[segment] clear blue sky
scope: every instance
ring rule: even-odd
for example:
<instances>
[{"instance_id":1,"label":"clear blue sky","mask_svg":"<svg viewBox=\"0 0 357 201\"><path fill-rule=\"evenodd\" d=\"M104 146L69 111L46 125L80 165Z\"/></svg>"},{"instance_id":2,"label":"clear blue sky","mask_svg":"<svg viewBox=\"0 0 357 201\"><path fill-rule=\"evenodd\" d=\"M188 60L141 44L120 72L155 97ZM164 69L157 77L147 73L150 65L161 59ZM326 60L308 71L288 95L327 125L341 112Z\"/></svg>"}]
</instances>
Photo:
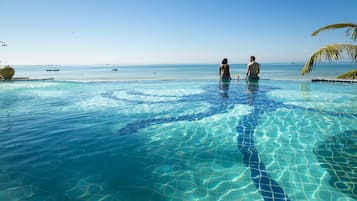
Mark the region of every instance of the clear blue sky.
<instances>
[{"instance_id":1,"label":"clear blue sky","mask_svg":"<svg viewBox=\"0 0 357 201\"><path fill-rule=\"evenodd\" d=\"M321 46L330 43L346 43L351 41L347 40L343 31L337 30L323 33L316 37L311 37L310 33L319 27L333 23L346 22L357 23L357 0L203 0L0 0L0 41L5 41L9 47L0 47L0 59L3 64L160 64L193 63L219 63L223 57L228 57L231 63L247 63L249 55L255 55L260 62L298 62L303 61L315 50Z\"/></svg>"}]
</instances>

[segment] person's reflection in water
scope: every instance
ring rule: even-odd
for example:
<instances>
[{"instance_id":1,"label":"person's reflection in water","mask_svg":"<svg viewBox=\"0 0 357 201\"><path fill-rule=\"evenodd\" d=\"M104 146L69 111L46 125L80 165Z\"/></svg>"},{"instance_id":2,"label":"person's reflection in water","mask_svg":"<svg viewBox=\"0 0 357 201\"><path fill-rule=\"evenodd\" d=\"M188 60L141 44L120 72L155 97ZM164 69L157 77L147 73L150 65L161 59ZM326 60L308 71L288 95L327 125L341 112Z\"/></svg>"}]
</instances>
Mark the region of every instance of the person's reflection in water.
<instances>
[{"instance_id":1,"label":"person's reflection in water","mask_svg":"<svg viewBox=\"0 0 357 201\"><path fill-rule=\"evenodd\" d=\"M247 90L248 88L248 93L247 97L248 99L248 103L249 105L253 105L253 103L256 97L256 93L257 94L259 89L259 85L258 81L251 81L247 80L246 82Z\"/></svg>"},{"instance_id":2,"label":"person's reflection in water","mask_svg":"<svg viewBox=\"0 0 357 201\"><path fill-rule=\"evenodd\" d=\"M219 91L220 95L224 98L228 98L228 94L229 86L230 82L228 81L221 81L220 79L219 84Z\"/></svg>"}]
</instances>

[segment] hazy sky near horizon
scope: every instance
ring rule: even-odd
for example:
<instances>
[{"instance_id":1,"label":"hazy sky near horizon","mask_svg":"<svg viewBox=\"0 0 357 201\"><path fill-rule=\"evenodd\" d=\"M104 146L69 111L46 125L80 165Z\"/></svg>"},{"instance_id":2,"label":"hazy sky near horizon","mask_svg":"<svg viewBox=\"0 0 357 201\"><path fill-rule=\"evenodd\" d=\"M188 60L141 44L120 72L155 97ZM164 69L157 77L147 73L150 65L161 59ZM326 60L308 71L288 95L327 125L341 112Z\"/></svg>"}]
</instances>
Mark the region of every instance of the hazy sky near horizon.
<instances>
[{"instance_id":1,"label":"hazy sky near horizon","mask_svg":"<svg viewBox=\"0 0 357 201\"><path fill-rule=\"evenodd\" d=\"M0 47L0 57L2 64L154 64L211 63L220 63L223 57L227 57L231 63L247 63L250 55L255 55L260 62L303 62L314 51L324 45L334 43L351 43L345 36L344 31L338 30L324 32L316 37L311 37L310 33L319 27L334 23L348 22L357 23L357 0L330 0L326 1L316 0L175 0L0 0L0 41L5 41L9 47Z\"/></svg>"}]
</instances>

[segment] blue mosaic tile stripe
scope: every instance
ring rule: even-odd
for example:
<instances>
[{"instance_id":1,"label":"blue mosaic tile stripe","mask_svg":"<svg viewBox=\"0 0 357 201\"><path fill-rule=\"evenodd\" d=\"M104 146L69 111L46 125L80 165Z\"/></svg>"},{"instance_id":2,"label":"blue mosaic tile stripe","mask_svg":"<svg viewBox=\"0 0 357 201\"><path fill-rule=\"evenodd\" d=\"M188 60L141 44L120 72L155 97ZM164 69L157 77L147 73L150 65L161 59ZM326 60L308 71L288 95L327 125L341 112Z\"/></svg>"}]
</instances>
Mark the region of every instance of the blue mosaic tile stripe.
<instances>
[{"instance_id":1,"label":"blue mosaic tile stripe","mask_svg":"<svg viewBox=\"0 0 357 201\"><path fill-rule=\"evenodd\" d=\"M222 98L215 99L211 97L217 92L217 88L207 88L205 94L201 94L198 96L187 96L175 101L178 103L192 101L205 101L215 106L211 107L209 111L195 114L175 117L146 119L136 121L119 130L119 135L127 135L135 133L140 129L149 126L166 123L180 121L192 121L199 120L206 117L221 113L226 113L230 107L236 104L250 104L253 108L253 112L240 120L237 127L238 137L238 147L242 154L244 163L250 170L252 179L256 187L262 195L265 200L273 200L277 201L284 200L289 200L288 196L275 180L272 179L266 172L264 164L260 159L258 151L255 149L253 140L255 128L258 124L262 114L268 111L273 111L280 107L284 107L284 104L270 100L266 97L266 93L271 90L264 89L257 95L259 87L258 83L251 84L247 83L247 89L232 90L228 94L229 85L226 84L220 94ZM118 99L110 94L106 94L107 98ZM222 85L220 82L219 89L222 89ZM248 93L241 93L248 89ZM229 96L233 96L233 98L229 98ZM141 92L140 95L144 95Z\"/></svg>"},{"instance_id":2,"label":"blue mosaic tile stripe","mask_svg":"<svg viewBox=\"0 0 357 201\"><path fill-rule=\"evenodd\" d=\"M347 130L342 133L336 134L338 135L328 137L325 141L315 147L313 151L317 158L320 163L320 167L326 170L330 176L328 183L334 188L349 196L353 199L357 199L357 179L355 171L357 166L357 130Z\"/></svg>"},{"instance_id":3,"label":"blue mosaic tile stripe","mask_svg":"<svg viewBox=\"0 0 357 201\"><path fill-rule=\"evenodd\" d=\"M238 148L242 154L243 161L250 171L252 179L255 185L258 190L262 195L265 201L286 201L290 200L288 196L275 180L268 175L264 164L260 157L258 152L254 145L254 132L260 121L262 116L266 112L273 111L280 107L284 106L283 104L270 100L266 97L266 93L263 92L259 93L259 86L257 82L253 83L247 83L247 87L250 93L249 96L249 103L253 108L252 112L241 119L238 124L236 128L238 134L237 138Z\"/></svg>"},{"instance_id":4,"label":"blue mosaic tile stripe","mask_svg":"<svg viewBox=\"0 0 357 201\"><path fill-rule=\"evenodd\" d=\"M256 187L260 192L265 200L289 200L288 196L275 180L273 179L267 174L265 166L260 157L258 152L254 146L254 139L253 141L254 134L254 130L258 123L257 118L258 114L254 111L251 115L245 116L239 123L237 127L238 137L238 148L242 154L245 165L250 169L251 177Z\"/></svg>"},{"instance_id":5,"label":"blue mosaic tile stripe","mask_svg":"<svg viewBox=\"0 0 357 201\"><path fill-rule=\"evenodd\" d=\"M190 96L182 97L174 101L161 101L158 103L172 103L195 102L204 101L214 105L209 111L195 114L175 117L145 119L136 121L119 130L118 133L121 135L127 135L136 133L140 129L149 126L171 122L184 121L193 121L221 113L226 113L234 104L248 104L253 107L252 113L245 116L239 121L236 128L237 132L237 144L238 148L242 154L243 161L250 171L252 179L256 187L266 201L286 201L290 200L288 196L275 180L268 175L264 164L260 157L258 152L254 145L254 132L259 123L263 114L267 112L272 112L279 108L294 109L300 109L311 112L321 112L320 110L309 108L305 108L293 105L288 105L272 100L267 97L267 93L274 89L264 86L260 88L256 81L251 83L247 83L246 88L241 85L233 90L229 90L229 83L224 84L220 83L218 88L222 91L219 92L220 98L212 98L217 96L217 88L212 86L205 88L206 93ZM357 114L344 114L325 111L327 115L351 118L356 118ZM113 96L112 93L101 94L107 98L124 101L126 100ZM127 94L145 96L150 96L148 94L133 92ZM142 101L129 101L138 104L151 104L153 103ZM158 97L162 96L154 95Z\"/></svg>"},{"instance_id":6,"label":"blue mosaic tile stripe","mask_svg":"<svg viewBox=\"0 0 357 201\"><path fill-rule=\"evenodd\" d=\"M119 135L127 135L135 133L140 129L150 126L154 125L180 121L195 121L200 120L206 117L211 116L215 114L221 113L225 113L227 111L225 110L221 110L217 108L215 108L208 112L182 116L175 117L147 119L136 121L127 125L118 131Z\"/></svg>"}]
</instances>

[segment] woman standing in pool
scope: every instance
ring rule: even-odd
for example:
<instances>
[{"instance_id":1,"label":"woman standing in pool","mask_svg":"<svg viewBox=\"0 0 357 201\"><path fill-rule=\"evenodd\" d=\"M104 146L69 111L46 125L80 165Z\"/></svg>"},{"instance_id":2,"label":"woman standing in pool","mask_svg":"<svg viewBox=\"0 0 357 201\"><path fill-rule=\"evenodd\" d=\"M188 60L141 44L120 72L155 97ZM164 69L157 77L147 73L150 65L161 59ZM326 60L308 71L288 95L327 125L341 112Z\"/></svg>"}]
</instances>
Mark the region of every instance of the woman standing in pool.
<instances>
[{"instance_id":1,"label":"woman standing in pool","mask_svg":"<svg viewBox=\"0 0 357 201\"><path fill-rule=\"evenodd\" d=\"M219 72L220 80L223 81L230 81L231 79L230 71L229 70L228 59L226 58L225 57L222 61L222 62L219 68Z\"/></svg>"}]
</instances>

